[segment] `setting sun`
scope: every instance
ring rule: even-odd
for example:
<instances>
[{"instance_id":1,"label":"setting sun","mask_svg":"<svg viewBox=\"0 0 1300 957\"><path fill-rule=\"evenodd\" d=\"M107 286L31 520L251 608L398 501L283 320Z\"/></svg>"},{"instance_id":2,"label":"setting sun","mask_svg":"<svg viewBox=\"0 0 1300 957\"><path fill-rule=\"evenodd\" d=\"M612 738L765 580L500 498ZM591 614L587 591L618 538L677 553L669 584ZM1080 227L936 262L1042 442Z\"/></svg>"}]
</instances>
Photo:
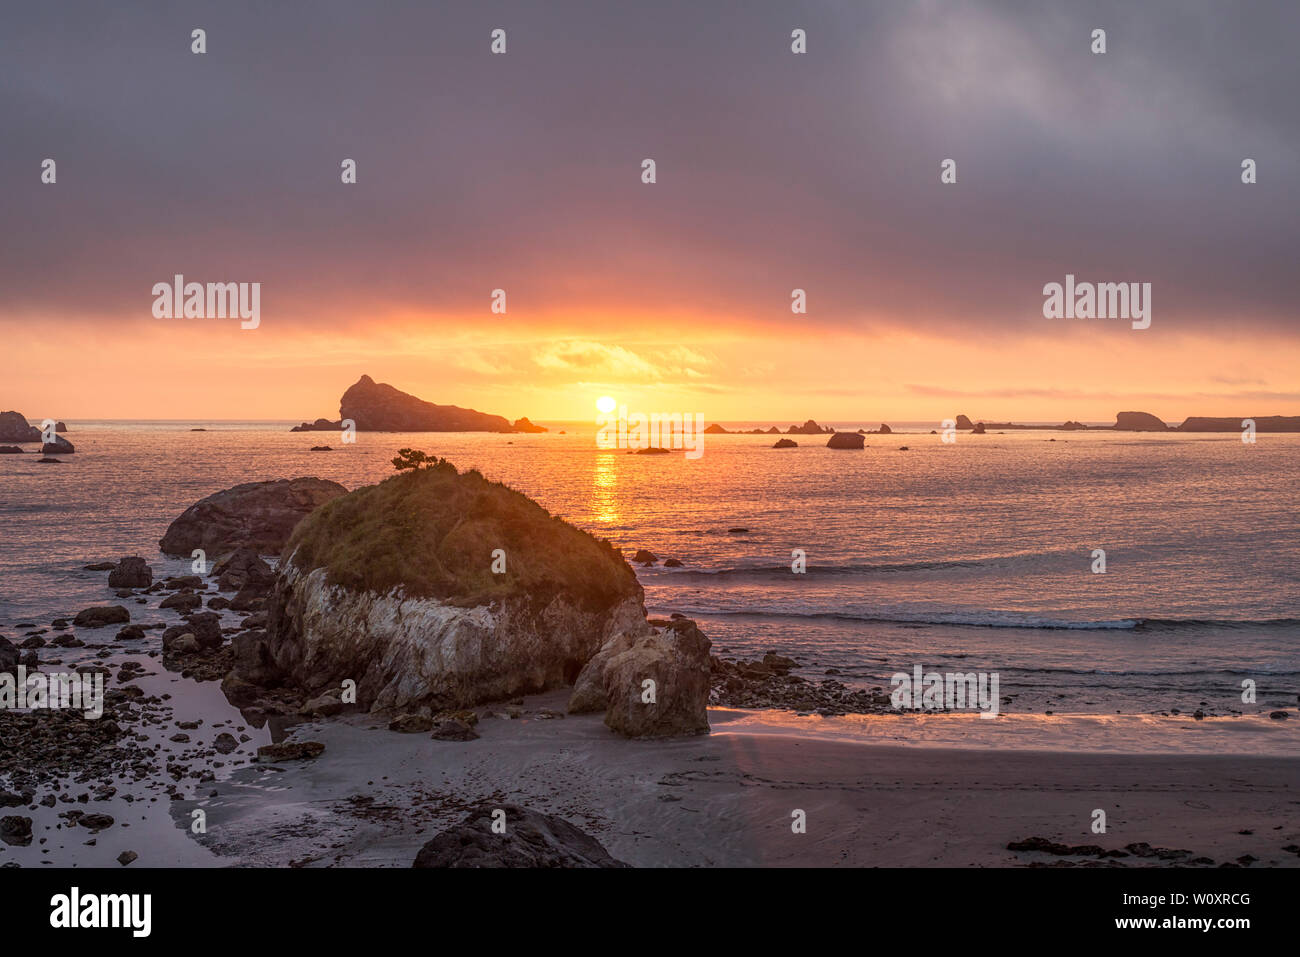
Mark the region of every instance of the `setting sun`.
<instances>
[{"instance_id":1,"label":"setting sun","mask_svg":"<svg viewBox=\"0 0 1300 957\"><path fill-rule=\"evenodd\" d=\"M609 396L602 396L596 402L596 406L599 412L607 415L613 412L616 407L616 400Z\"/></svg>"}]
</instances>

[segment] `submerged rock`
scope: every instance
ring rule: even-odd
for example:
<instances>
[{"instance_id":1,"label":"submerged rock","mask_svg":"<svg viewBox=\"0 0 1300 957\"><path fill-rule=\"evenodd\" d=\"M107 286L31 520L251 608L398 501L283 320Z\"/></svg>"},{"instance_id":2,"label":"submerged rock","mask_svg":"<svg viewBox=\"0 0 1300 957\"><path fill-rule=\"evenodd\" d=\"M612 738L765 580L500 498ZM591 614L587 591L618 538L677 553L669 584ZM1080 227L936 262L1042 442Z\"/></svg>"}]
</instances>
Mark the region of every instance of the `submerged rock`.
<instances>
[{"instance_id":1,"label":"submerged rock","mask_svg":"<svg viewBox=\"0 0 1300 957\"><path fill-rule=\"evenodd\" d=\"M784 448L797 448L798 444L793 440L786 438L781 438L771 447L775 449Z\"/></svg>"},{"instance_id":2,"label":"submerged rock","mask_svg":"<svg viewBox=\"0 0 1300 957\"><path fill-rule=\"evenodd\" d=\"M110 573L108 580L109 588L147 588L152 584L153 578L152 570L143 557L133 556L121 560Z\"/></svg>"},{"instance_id":3,"label":"submerged rock","mask_svg":"<svg viewBox=\"0 0 1300 957\"><path fill-rule=\"evenodd\" d=\"M112 624L123 624L130 621L130 613L124 606L118 605L112 606L98 606L84 609L77 613L73 621L74 626L78 627L97 628Z\"/></svg>"},{"instance_id":4,"label":"submerged rock","mask_svg":"<svg viewBox=\"0 0 1300 957\"><path fill-rule=\"evenodd\" d=\"M495 805L484 803L470 812L462 822L440 833L421 848L412 866L416 868L619 868L629 866L611 857L600 842L563 819L510 804ZM493 823L504 820L504 833L494 833Z\"/></svg>"},{"instance_id":5,"label":"submerged rock","mask_svg":"<svg viewBox=\"0 0 1300 957\"><path fill-rule=\"evenodd\" d=\"M338 483L311 477L242 484L210 495L191 506L169 526L159 544L165 554L189 557L194 549L203 549L211 558L244 545L261 554L278 554L300 521L319 506L346 493L346 489Z\"/></svg>"}]
</instances>

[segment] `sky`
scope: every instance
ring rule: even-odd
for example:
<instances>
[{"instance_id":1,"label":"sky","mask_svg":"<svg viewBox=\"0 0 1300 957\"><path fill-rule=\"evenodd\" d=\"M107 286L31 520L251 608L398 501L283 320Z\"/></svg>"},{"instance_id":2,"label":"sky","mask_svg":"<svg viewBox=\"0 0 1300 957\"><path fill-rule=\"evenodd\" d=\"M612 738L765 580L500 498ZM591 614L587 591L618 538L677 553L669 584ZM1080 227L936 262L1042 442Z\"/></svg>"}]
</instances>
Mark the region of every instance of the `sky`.
<instances>
[{"instance_id":1,"label":"sky","mask_svg":"<svg viewBox=\"0 0 1300 957\"><path fill-rule=\"evenodd\" d=\"M0 407L40 418L336 418L340 393L363 373L433 401L544 421L594 418L594 399L608 393L633 410L700 412L710 421L937 420L1110 421L1117 410L1144 409L1175 423L1188 415L1300 414L1300 57L1300 5L1293 2L923 0L614 2L10 3L0 9L0 307ZM1044 286L1069 275L1082 281L1151 283L1151 328L1136 331L1127 320L1044 318ZM261 282L258 328L221 318L155 318L153 286L181 274L190 282ZM793 289L806 290L807 314L791 313ZM807 53L792 53L792 30L806 30ZM356 160L356 183L341 182L342 160ZM1244 158L1255 160L1257 183L1241 183ZM491 53L492 30L505 30L506 53ZM956 183L940 182L943 160L956 161ZM206 53L191 52L193 29L206 31ZM656 161L656 183L642 183L643 159ZM41 182L44 159L56 160L56 182ZM505 289L505 313L492 312L492 290ZM1106 53L1091 52L1096 28L1106 30Z\"/></svg>"}]
</instances>

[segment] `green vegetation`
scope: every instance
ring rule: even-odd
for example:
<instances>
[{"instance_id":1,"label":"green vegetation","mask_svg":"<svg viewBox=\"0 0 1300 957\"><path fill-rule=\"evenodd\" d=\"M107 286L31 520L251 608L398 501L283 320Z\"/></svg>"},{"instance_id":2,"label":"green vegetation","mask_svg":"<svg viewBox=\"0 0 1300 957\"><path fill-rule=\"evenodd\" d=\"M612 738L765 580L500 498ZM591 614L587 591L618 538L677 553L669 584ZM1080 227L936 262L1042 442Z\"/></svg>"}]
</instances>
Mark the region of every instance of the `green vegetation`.
<instances>
[{"instance_id":1,"label":"green vegetation","mask_svg":"<svg viewBox=\"0 0 1300 957\"><path fill-rule=\"evenodd\" d=\"M544 602L560 593L597 607L638 593L634 571L610 544L564 522L527 497L472 470L460 475L452 463L404 449L394 463L401 474L327 502L299 524L284 551L286 556L296 550L295 564L305 572L326 567L330 583L384 594L399 585L407 596L432 597L468 607L497 599L522 595ZM493 551L499 548L505 551L505 574L493 574Z\"/></svg>"}]
</instances>

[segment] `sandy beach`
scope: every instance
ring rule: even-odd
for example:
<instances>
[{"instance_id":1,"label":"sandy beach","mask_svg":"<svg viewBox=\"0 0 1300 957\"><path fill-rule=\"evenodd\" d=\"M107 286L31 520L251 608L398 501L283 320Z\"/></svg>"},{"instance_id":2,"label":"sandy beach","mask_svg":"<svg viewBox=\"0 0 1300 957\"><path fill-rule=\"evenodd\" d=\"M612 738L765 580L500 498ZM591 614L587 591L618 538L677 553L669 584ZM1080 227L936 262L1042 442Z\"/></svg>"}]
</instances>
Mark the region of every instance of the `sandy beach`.
<instances>
[{"instance_id":1,"label":"sandy beach","mask_svg":"<svg viewBox=\"0 0 1300 957\"><path fill-rule=\"evenodd\" d=\"M563 817L597 837L615 858L637 866L1010 866L1054 864L1152 866L1209 857L1217 865L1249 855L1261 866L1300 866L1300 855L1282 850L1300 839L1300 757L983 750L873 743L809 733L785 723L791 716L710 709L711 734L685 739L631 742L614 737L597 716L527 717L540 709L562 707L563 694L526 698L523 720L482 719L476 741L456 743L391 732L364 715L296 727L292 738L324 742L326 753L313 761L247 767L216 784L209 799L171 803L177 824L187 824L195 807L206 813L208 833L198 839L216 855L209 864L408 867L422 844L480 799L507 801ZM1037 836L1066 844L1121 849L1132 842L1191 853L1178 859L1136 856L1101 859L1007 850L1007 843ZM1107 834L1089 832L1095 808L1107 811ZM792 833L793 811L806 811L807 833Z\"/></svg>"}]
</instances>

